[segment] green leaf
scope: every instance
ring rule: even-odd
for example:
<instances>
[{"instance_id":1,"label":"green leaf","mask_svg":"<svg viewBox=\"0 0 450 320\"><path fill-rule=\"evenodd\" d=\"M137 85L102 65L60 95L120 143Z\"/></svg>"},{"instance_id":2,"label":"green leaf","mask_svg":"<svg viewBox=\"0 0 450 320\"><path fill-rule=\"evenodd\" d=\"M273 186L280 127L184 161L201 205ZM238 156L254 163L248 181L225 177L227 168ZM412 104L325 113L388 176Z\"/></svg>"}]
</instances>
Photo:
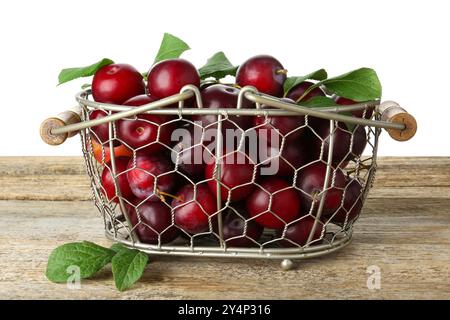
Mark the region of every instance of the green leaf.
<instances>
[{"instance_id":1,"label":"green leaf","mask_svg":"<svg viewBox=\"0 0 450 320\"><path fill-rule=\"evenodd\" d=\"M285 80L284 85L284 92L286 96L290 90L294 87L303 82L307 80L314 80L321 81L326 79L328 75L325 69L320 69L304 76L294 77L289 77Z\"/></svg>"},{"instance_id":2,"label":"green leaf","mask_svg":"<svg viewBox=\"0 0 450 320\"><path fill-rule=\"evenodd\" d=\"M71 68L63 69L60 73L58 77L59 83L58 85L83 77L88 77L94 75L98 70L104 66L115 63L112 60L105 58L89 66L83 67Z\"/></svg>"},{"instance_id":3,"label":"green leaf","mask_svg":"<svg viewBox=\"0 0 450 320\"><path fill-rule=\"evenodd\" d=\"M168 59L176 58L180 57L182 53L190 49L190 48L185 42L178 38L168 33L165 33L163 38L158 52L155 59L154 64L163 60Z\"/></svg>"},{"instance_id":4,"label":"green leaf","mask_svg":"<svg viewBox=\"0 0 450 320\"><path fill-rule=\"evenodd\" d=\"M336 102L332 99L328 97L324 96L315 96L306 101L302 101L298 103L301 106L312 108L316 108L327 107L336 106Z\"/></svg>"},{"instance_id":5,"label":"green leaf","mask_svg":"<svg viewBox=\"0 0 450 320\"><path fill-rule=\"evenodd\" d=\"M342 97L347 98L359 102L371 100L380 99L382 94L382 89L381 84L375 71L369 68L362 68L355 70L337 77L327 79L321 82L326 88L328 92L330 92Z\"/></svg>"},{"instance_id":6,"label":"green leaf","mask_svg":"<svg viewBox=\"0 0 450 320\"><path fill-rule=\"evenodd\" d=\"M213 56L209 58L204 66L199 69L199 73L202 80L211 77L219 80L229 75L235 76L237 71L238 67L231 64L231 63L228 59L223 52L216 52Z\"/></svg>"},{"instance_id":7,"label":"green leaf","mask_svg":"<svg viewBox=\"0 0 450 320\"><path fill-rule=\"evenodd\" d=\"M315 96L304 102L303 101L298 103L297 104L301 106L312 108L332 107L337 105L335 101L332 99L328 97L324 96ZM346 125L349 131L353 131L355 127L354 123L349 123L345 122ZM352 117L353 115L349 112L340 112L340 114L346 115Z\"/></svg>"},{"instance_id":8,"label":"green leaf","mask_svg":"<svg viewBox=\"0 0 450 320\"><path fill-rule=\"evenodd\" d=\"M119 250L112 260L112 270L116 286L118 290L123 291L128 288L141 278L147 264L148 260L148 256L144 253L138 250L130 249L127 248Z\"/></svg>"},{"instance_id":9,"label":"green leaf","mask_svg":"<svg viewBox=\"0 0 450 320\"><path fill-rule=\"evenodd\" d=\"M120 243L117 243L113 244L110 248L110 250L114 251L116 253L125 249L129 249L127 247Z\"/></svg>"},{"instance_id":10,"label":"green leaf","mask_svg":"<svg viewBox=\"0 0 450 320\"><path fill-rule=\"evenodd\" d=\"M84 279L92 276L107 264L111 262L115 252L109 249L100 246L90 242L85 241L83 242L78 242L65 244L56 248L51 254L48 260L46 275L49 280L53 282L65 282L72 275L66 272L69 266L78 266L80 269L80 277Z\"/></svg>"}]
</instances>

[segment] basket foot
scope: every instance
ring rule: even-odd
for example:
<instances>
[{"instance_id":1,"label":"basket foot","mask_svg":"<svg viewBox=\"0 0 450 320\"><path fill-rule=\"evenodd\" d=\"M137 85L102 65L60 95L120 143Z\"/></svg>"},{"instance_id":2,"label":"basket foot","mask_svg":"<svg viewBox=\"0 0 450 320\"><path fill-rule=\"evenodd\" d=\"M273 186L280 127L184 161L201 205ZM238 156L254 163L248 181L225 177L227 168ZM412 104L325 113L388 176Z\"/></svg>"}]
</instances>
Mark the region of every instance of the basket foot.
<instances>
[{"instance_id":1,"label":"basket foot","mask_svg":"<svg viewBox=\"0 0 450 320\"><path fill-rule=\"evenodd\" d=\"M284 271L288 271L293 269L295 265L293 261L289 259L285 259L281 261L281 267Z\"/></svg>"}]
</instances>

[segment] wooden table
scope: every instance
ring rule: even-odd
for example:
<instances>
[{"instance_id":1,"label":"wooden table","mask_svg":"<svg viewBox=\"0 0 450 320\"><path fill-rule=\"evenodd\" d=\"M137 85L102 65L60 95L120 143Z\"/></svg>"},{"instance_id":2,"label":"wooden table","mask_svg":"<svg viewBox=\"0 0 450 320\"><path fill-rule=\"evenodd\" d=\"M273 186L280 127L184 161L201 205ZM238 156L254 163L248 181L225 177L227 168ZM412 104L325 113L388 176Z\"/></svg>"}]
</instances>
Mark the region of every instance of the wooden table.
<instances>
[{"instance_id":1,"label":"wooden table","mask_svg":"<svg viewBox=\"0 0 450 320\"><path fill-rule=\"evenodd\" d=\"M51 284L44 276L47 258L55 247L69 241L89 240L100 244L109 245L104 237L102 219L90 199L90 188L81 157L3 157L0 162L0 298L84 299L88 298L203 299L229 298L282 299L302 298L311 299L334 298L342 299L439 298L450 299L450 158L380 158L375 186L356 225L353 243L341 251L328 256L300 262L296 270L282 271L277 261L159 257L153 257L141 281L128 291L121 293L116 290L108 266L93 279L83 281L79 290L69 290L65 284ZM381 271L381 289L369 290L367 284L369 266L378 266Z\"/></svg>"}]
</instances>

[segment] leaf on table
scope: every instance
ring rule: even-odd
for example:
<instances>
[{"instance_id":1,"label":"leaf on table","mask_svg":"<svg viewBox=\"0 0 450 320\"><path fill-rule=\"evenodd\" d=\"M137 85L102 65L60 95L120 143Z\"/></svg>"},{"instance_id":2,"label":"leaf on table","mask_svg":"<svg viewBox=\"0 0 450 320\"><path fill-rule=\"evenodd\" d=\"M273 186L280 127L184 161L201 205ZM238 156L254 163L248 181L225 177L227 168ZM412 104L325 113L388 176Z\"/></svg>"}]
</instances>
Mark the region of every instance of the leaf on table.
<instances>
[{"instance_id":1,"label":"leaf on table","mask_svg":"<svg viewBox=\"0 0 450 320\"><path fill-rule=\"evenodd\" d=\"M112 260L112 270L116 286L118 290L123 291L128 288L141 278L142 275L148 262L148 255L138 250L125 248L118 251Z\"/></svg>"},{"instance_id":2,"label":"leaf on table","mask_svg":"<svg viewBox=\"0 0 450 320\"><path fill-rule=\"evenodd\" d=\"M117 253L122 250L128 249L127 247L120 243L114 243L110 248L110 250L115 251L113 252Z\"/></svg>"},{"instance_id":3,"label":"leaf on table","mask_svg":"<svg viewBox=\"0 0 450 320\"><path fill-rule=\"evenodd\" d=\"M68 268L75 266L80 269L80 277L83 279L91 277L107 264L111 262L115 252L107 248L102 247L91 242L85 241L81 242L69 243L60 246L53 250L48 260L46 275L49 280L53 282L65 282L72 275L68 272Z\"/></svg>"}]
</instances>

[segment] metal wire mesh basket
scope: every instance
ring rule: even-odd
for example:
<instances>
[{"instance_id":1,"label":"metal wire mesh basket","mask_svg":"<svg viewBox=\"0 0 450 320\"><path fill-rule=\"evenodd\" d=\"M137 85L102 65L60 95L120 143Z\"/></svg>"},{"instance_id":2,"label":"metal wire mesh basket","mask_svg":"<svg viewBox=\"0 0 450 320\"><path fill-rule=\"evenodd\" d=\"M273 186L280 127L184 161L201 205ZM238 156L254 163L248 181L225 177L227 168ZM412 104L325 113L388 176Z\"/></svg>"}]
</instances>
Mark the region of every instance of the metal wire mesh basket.
<instances>
[{"instance_id":1,"label":"metal wire mesh basket","mask_svg":"<svg viewBox=\"0 0 450 320\"><path fill-rule=\"evenodd\" d=\"M351 242L353 227L374 180L379 136L383 127L395 140L406 141L416 133L415 119L394 102L371 101L345 106L336 106L317 109L304 107L259 93L252 86L240 89L236 108L203 109L200 91L195 86L186 86L179 94L154 102L136 107L98 103L89 99L90 91L86 90L76 96L79 107L44 121L41 127L41 137L49 144L57 145L79 132L87 171L90 178L94 201L104 220L106 235L109 239L151 254L280 259L285 270L292 266L292 260L320 256L341 249ZM153 125L157 134L155 141L136 149L118 137L117 128L119 121L135 121L139 115L139 120ZM276 134L277 148L265 156L249 154L244 148L256 144L248 138L262 128L268 128L271 134ZM210 156L210 174L196 177L181 162L194 148L200 148ZM230 157L234 159L236 154L243 155L245 165L252 170L246 181L236 185L228 184L223 174ZM165 139L164 129L194 127L199 133L193 144L183 148ZM318 147L309 158L302 158L301 153L287 154L287 141L300 134L312 137ZM126 197L120 179L136 173L147 178L147 193L138 198ZM177 210L187 206L202 212L203 228L188 228L177 222ZM174 161L162 173L141 165L140 155L144 152L168 156ZM164 228L154 227L148 217L143 215L149 202L158 204L159 215L165 214L166 224ZM287 132L280 132L270 121L283 117L302 118L302 124ZM322 173L321 190L313 190L302 181L302 176L313 167ZM249 215L243 198L255 192L265 206L254 215ZM236 147L228 151L222 133L225 128L233 128L238 134ZM119 143L127 148L128 166L122 169L120 154L115 147ZM204 145L208 129L216 132L213 151ZM100 125L108 125L108 139L98 136L94 128ZM113 190L106 190L101 178L106 173L112 177ZM180 202L175 193L183 187L190 198ZM205 188L214 194L214 206L206 204ZM224 235L224 230L230 223L241 232ZM349 141L347 149L343 151L337 135L344 136ZM206 125L193 120L203 116L213 119ZM259 117L257 124L243 125L245 119ZM268 220L274 228L262 227L257 220ZM276 179L269 181L270 176L278 176L282 168L283 183ZM296 193L303 203L298 204L288 196ZM276 160L275 171L264 175L263 171L271 167ZM93 119L93 112L104 111L104 117ZM322 127L325 120L325 135L314 124L320 122ZM227 174L232 176L240 173L232 166ZM255 107L246 109L244 100L253 102ZM185 107L186 102L195 100L196 107ZM161 187L161 180L172 187L167 190ZM151 120L155 117L165 117L165 122ZM335 205L330 209L326 203L335 199ZM348 116L348 112L357 112L359 117ZM307 147L297 142L295 149ZM291 208L299 214L287 215ZM155 116L146 119L143 114Z\"/></svg>"}]
</instances>

